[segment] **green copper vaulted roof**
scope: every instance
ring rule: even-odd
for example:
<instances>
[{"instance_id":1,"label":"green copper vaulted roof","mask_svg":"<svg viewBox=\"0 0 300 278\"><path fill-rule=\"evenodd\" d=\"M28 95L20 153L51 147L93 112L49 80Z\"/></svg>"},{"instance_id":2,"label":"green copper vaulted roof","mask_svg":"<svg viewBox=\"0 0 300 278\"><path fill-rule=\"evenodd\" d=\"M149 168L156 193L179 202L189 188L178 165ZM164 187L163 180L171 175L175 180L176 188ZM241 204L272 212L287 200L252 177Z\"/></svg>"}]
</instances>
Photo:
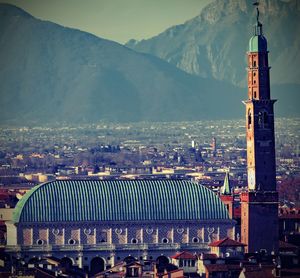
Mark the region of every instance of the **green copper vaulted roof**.
<instances>
[{"instance_id":1,"label":"green copper vaulted roof","mask_svg":"<svg viewBox=\"0 0 300 278\"><path fill-rule=\"evenodd\" d=\"M144 180L90 181L68 180L66 181L54 181L37 186L27 193L18 203L15 209L13 217L13 222L44 222L109 221L176 220L198 220L221 219L229 219L228 214L225 207L219 198L211 191L203 186L186 181L178 180Z\"/></svg>"}]
</instances>

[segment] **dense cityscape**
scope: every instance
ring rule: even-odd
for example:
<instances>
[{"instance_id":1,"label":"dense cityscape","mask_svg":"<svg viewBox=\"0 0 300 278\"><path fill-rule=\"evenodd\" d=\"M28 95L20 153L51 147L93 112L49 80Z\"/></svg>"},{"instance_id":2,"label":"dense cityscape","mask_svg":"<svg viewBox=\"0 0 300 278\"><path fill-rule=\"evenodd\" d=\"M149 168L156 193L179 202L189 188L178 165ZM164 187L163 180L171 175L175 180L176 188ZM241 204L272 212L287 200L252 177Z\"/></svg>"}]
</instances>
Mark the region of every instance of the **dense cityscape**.
<instances>
[{"instance_id":1,"label":"dense cityscape","mask_svg":"<svg viewBox=\"0 0 300 278\"><path fill-rule=\"evenodd\" d=\"M74 126L66 125L65 126L1 128L0 149L1 177L2 188L37 183L49 180L82 177L97 179L134 178L138 179L144 175L171 176L175 176L179 178L194 179L209 186L217 184L222 180L225 172L229 171L232 178L241 186L246 186L246 153L245 128L243 120L223 120L221 121L150 123L110 124L104 123ZM276 143L277 177L278 183L287 179L296 177L300 175L299 152L299 118L289 119L281 118L276 121Z\"/></svg>"},{"instance_id":2,"label":"dense cityscape","mask_svg":"<svg viewBox=\"0 0 300 278\"><path fill-rule=\"evenodd\" d=\"M189 180L205 186L213 191L218 195L224 190L227 172L235 203L230 213L232 218L236 220L235 232L238 240L241 230L241 218L240 195L247 187L247 162L244 120L223 120L215 121L152 123L130 123L124 124L102 123L95 124L34 127L1 127L0 172L1 193L0 198L1 221L11 220L14 207L17 202L29 189L41 183L58 180ZM282 240L288 236L290 241L295 242L294 233L298 234L300 228L299 217L300 172L299 139L299 118L278 118L276 122L276 152L277 170L276 178L280 204L278 213L279 217L279 235ZM193 256L184 254L177 259L190 267L182 269L191 271L191 266L197 267ZM6 226L1 225L1 243L6 244ZM144 266L143 271L153 269L153 265ZM208 259L204 256L202 260L198 258L198 264ZM190 263L184 262L184 258L189 258ZM90 271L97 272L101 267ZM76 275L81 275L79 269Z\"/></svg>"}]
</instances>

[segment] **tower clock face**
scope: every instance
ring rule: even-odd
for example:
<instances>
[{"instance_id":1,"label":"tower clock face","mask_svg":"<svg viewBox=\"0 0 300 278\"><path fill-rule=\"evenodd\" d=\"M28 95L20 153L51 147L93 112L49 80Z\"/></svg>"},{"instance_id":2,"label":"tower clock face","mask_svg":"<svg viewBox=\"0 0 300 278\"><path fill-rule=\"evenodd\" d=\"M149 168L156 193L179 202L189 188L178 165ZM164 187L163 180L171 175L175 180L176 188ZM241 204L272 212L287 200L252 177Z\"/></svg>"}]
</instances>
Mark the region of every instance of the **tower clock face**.
<instances>
[{"instance_id":1,"label":"tower clock face","mask_svg":"<svg viewBox=\"0 0 300 278\"><path fill-rule=\"evenodd\" d=\"M248 188L252 190L256 189L255 188L255 171L253 169L249 169L248 172Z\"/></svg>"}]
</instances>

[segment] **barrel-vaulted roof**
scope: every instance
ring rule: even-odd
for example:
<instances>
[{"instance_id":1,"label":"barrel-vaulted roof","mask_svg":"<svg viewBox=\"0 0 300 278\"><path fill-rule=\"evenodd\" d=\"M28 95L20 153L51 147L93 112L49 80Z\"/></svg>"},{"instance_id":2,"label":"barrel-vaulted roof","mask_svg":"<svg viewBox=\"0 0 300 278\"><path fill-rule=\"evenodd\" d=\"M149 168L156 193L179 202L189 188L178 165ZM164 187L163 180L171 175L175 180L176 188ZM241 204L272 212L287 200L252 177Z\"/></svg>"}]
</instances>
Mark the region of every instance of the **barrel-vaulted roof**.
<instances>
[{"instance_id":1,"label":"barrel-vaulted roof","mask_svg":"<svg viewBox=\"0 0 300 278\"><path fill-rule=\"evenodd\" d=\"M195 220L228 219L228 212L218 196L205 187L188 181L178 180L117 180L113 181L91 180L61 180L46 183L36 186L26 194L17 204L13 217L13 222L66 222L89 221L120 221Z\"/></svg>"}]
</instances>

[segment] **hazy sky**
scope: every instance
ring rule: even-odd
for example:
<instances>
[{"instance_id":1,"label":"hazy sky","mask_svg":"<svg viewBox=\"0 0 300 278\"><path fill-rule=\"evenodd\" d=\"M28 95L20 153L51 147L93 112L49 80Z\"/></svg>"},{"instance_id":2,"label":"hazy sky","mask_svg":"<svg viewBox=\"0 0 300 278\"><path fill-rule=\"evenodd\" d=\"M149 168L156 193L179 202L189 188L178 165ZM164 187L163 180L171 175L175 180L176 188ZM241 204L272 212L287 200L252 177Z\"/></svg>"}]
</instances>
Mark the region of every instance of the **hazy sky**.
<instances>
[{"instance_id":1,"label":"hazy sky","mask_svg":"<svg viewBox=\"0 0 300 278\"><path fill-rule=\"evenodd\" d=\"M13 4L23 9L38 18L55 22L62 25L75 28L89 32L101 37L117 41L123 43L132 38L137 39L149 38L163 31L170 26L182 23L191 18L199 14L202 8L213 0L0 0L0 2Z\"/></svg>"}]
</instances>

